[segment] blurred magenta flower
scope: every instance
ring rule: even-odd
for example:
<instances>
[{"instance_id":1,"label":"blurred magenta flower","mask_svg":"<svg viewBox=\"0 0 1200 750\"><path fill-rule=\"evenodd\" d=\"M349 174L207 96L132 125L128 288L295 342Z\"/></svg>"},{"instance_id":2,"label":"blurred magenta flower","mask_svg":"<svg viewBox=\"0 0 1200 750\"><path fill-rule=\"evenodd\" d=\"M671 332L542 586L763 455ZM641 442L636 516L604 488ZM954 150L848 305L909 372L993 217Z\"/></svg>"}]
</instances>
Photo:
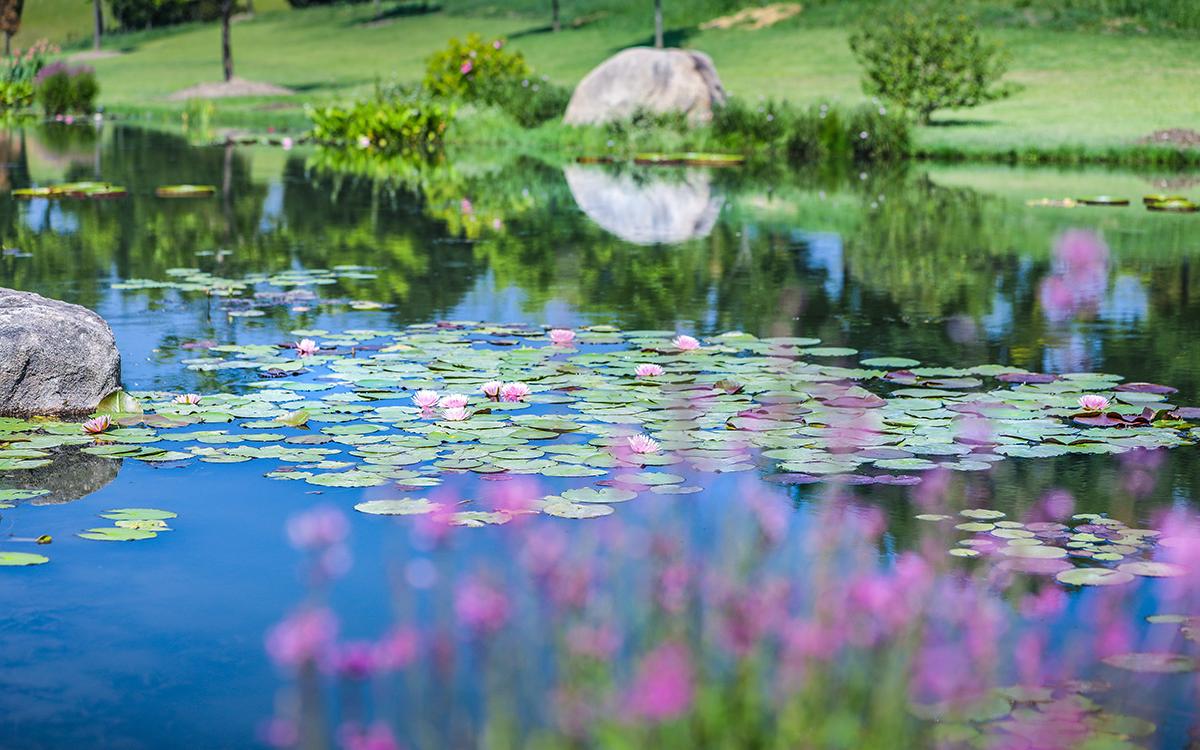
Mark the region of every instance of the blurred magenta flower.
<instances>
[{"instance_id":1,"label":"blurred magenta flower","mask_svg":"<svg viewBox=\"0 0 1200 750\"><path fill-rule=\"evenodd\" d=\"M597 660L602 662L612 658L620 647L620 638L616 631L613 627L604 625L588 625L578 624L569 628L566 633L565 640L568 649L572 654Z\"/></svg>"},{"instance_id":2,"label":"blurred magenta flower","mask_svg":"<svg viewBox=\"0 0 1200 750\"><path fill-rule=\"evenodd\" d=\"M495 633L505 625L509 616L509 602L507 596L500 589L478 577L473 577L459 584L455 594L455 611L460 623L478 633L485 634Z\"/></svg>"},{"instance_id":3,"label":"blurred magenta flower","mask_svg":"<svg viewBox=\"0 0 1200 750\"><path fill-rule=\"evenodd\" d=\"M103 433L110 429L115 425L110 415L105 414L86 421L82 423L81 428L85 433L96 435Z\"/></svg>"},{"instance_id":4,"label":"blurred magenta flower","mask_svg":"<svg viewBox=\"0 0 1200 750\"><path fill-rule=\"evenodd\" d=\"M553 329L549 331L549 337L554 344L560 346L566 346L573 342L576 337L576 333L572 330L566 329Z\"/></svg>"},{"instance_id":5,"label":"blurred magenta flower","mask_svg":"<svg viewBox=\"0 0 1200 750\"><path fill-rule=\"evenodd\" d=\"M269 631L266 641L267 652L276 664L287 667L295 667L318 660L331 646L337 634L337 620L329 610L322 608L307 608L294 613L279 623Z\"/></svg>"},{"instance_id":6,"label":"blurred magenta flower","mask_svg":"<svg viewBox=\"0 0 1200 750\"><path fill-rule=\"evenodd\" d=\"M685 645L675 641L667 641L656 647L644 657L638 667L632 684L625 697L625 704L628 711L636 717L654 722L660 722L679 717L691 708L694 694L693 670L689 653Z\"/></svg>"},{"instance_id":7,"label":"blurred magenta flower","mask_svg":"<svg viewBox=\"0 0 1200 750\"><path fill-rule=\"evenodd\" d=\"M402 746L396 738L388 725L384 722L378 721L365 729L354 723L348 722L341 727L339 733L340 744L343 750L401 750Z\"/></svg>"},{"instance_id":8,"label":"blurred magenta flower","mask_svg":"<svg viewBox=\"0 0 1200 750\"><path fill-rule=\"evenodd\" d=\"M345 515L337 509L328 506L315 508L309 511L292 516L287 523L287 534L292 545L298 549L309 550L325 548L341 543L348 535L349 527Z\"/></svg>"},{"instance_id":9,"label":"blurred magenta flower","mask_svg":"<svg viewBox=\"0 0 1200 750\"><path fill-rule=\"evenodd\" d=\"M473 68L473 64L471 60L465 60L460 67L460 72L462 75L466 75L470 73Z\"/></svg>"},{"instance_id":10,"label":"blurred magenta flower","mask_svg":"<svg viewBox=\"0 0 1200 750\"><path fill-rule=\"evenodd\" d=\"M398 627L386 636L374 647L374 661L378 669L386 671L395 671L404 669L414 662L418 654L420 643L419 635L415 630L409 627Z\"/></svg>"},{"instance_id":11,"label":"blurred magenta flower","mask_svg":"<svg viewBox=\"0 0 1200 750\"><path fill-rule=\"evenodd\" d=\"M678 335L672 342L675 347L683 351L688 351L695 350L700 348L700 342L695 338L689 335Z\"/></svg>"},{"instance_id":12,"label":"blurred magenta flower","mask_svg":"<svg viewBox=\"0 0 1200 750\"><path fill-rule=\"evenodd\" d=\"M371 677L377 667L376 650L373 643L364 641L352 641L337 645L333 650L330 666L335 674L344 679L360 681Z\"/></svg>"}]
</instances>

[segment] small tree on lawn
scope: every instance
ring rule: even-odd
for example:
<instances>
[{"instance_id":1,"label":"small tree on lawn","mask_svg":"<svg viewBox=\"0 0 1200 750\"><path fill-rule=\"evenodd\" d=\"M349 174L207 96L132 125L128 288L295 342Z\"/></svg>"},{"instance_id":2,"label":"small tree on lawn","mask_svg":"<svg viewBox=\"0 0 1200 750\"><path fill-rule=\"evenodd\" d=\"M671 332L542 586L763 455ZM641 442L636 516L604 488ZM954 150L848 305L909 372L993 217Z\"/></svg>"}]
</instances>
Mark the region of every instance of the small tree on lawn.
<instances>
[{"instance_id":1,"label":"small tree on lawn","mask_svg":"<svg viewBox=\"0 0 1200 750\"><path fill-rule=\"evenodd\" d=\"M93 49L98 51L101 47L101 40L103 33L103 17L102 0L93 0L93 19L94 23L93 28Z\"/></svg>"},{"instance_id":2,"label":"small tree on lawn","mask_svg":"<svg viewBox=\"0 0 1200 750\"><path fill-rule=\"evenodd\" d=\"M663 17L662 4L662 0L654 0L655 45L655 47L660 49L664 47Z\"/></svg>"},{"instance_id":3,"label":"small tree on lawn","mask_svg":"<svg viewBox=\"0 0 1200 750\"><path fill-rule=\"evenodd\" d=\"M555 33L561 30L560 9L560 0L551 0L552 20L552 29Z\"/></svg>"},{"instance_id":4,"label":"small tree on lawn","mask_svg":"<svg viewBox=\"0 0 1200 750\"><path fill-rule=\"evenodd\" d=\"M904 108L924 124L929 122L931 114L938 109L971 107L1009 95L1012 91L998 82L1007 69L1007 59L998 46L984 41L974 19L942 0L927 0L917 3L903 2L882 13L852 35L850 42L853 52L864 68L863 89L867 93Z\"/></svg>"}]
</instances>

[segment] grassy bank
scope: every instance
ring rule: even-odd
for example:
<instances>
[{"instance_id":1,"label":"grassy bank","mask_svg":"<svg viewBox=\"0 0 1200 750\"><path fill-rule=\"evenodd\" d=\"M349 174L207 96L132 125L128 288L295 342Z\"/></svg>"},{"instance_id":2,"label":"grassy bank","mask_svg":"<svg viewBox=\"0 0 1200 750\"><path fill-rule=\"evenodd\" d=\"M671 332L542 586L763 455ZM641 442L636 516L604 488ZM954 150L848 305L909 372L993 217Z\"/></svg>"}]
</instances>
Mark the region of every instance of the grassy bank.
<instances>
[{"instance_id":1,"label":"grassy bank","mask_svg":"<svg viewBox=\"0 0 1200 750\"><path fill-rule=\"evenodd\" d=\"M1141 148L1136 141L1158 129L1200 126L1200 82L1187 63L1195 58L1195 40L1182 36L1160 36L998 26L988 29L1012 54L1011 80L1022 88L1014 97L967 111L938 113L932 126L919 128L914 137L919 152L945 158L985 158L1021 161L1162 161L1167 154ZM607 15L577 28L551 34L544 18L501 13L480 5L472 16L442 12L407 14L403 6L391 6L384 21L374 21L370 4L300 10L266 10L234 27L234 52L238 76L289 86L298 95L278 100L218 101L216 122L293 125L302 119L302 104L334 101L368 93L377 80L417 81L425 58L449 38L472 32L508 38L540 72L562 85L574 85L589 69L623 47L647 43L649 25L631 16ZM819 10L763 30L700 30L696 25L672 28L668 40L711 53L729 92L740 98L780 97L801 105L830 101L850 106L863 100L858 68L847 46L848 31L840 16ZM106 44L121 55L93 62L102 83L102 104L119 111L175 116L186 105L165 100L174 91L219 77L219 32L215 25L195 25L170 30L111 37ZM36 33L29 17L22 35Z\"/></svg>"}]
</instances>

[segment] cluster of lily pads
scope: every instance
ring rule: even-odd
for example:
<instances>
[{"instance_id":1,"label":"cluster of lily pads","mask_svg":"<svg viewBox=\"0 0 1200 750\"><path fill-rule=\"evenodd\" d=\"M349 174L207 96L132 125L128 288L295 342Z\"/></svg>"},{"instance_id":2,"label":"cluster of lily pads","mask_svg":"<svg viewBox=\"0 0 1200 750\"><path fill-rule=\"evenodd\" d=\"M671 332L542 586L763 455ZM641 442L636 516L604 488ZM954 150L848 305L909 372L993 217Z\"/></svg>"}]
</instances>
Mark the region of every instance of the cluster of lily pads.
<instances>
[{"instance_id":1,"label":"cluster of lily pads","mask_svg":"<svg viewBox=\"0 0 1200 750\"><path fill-rule=\"evenodd\" d=\"M194 268L174 268L167 271L168 280L159 280L132 278L112 284L114 290L137 291L170 289L185 293L198 293L223 298L222 306L231 317L256 317L264 315L262 308L284 305L303 311L313 304L343 304L355 310L365 311L387 309L390 305L370 300L338 299L321 299L309 287L332 285L342 280L367 280L377 278L372 268L358 265L340 265L330 269L291 269L271 274L265 273L252 274L239 278L222 277ZM259 289L260 286L271 286L277 289Z\"/></svg>"},{"instance_id":2,"label":"cluster of lily pads","mask_svg":"<svg viewBox=\"0 0 1200 750\"><path fill-rule=\"evenodd\" d=\"M150 508L120 508L106 511L99 517L113 521L113 525L87 529L77 535L81 538L102 541L134 541L155 538L159 533L173 530L167 524L168 520L178 516L174 512Z\"/></svg>"},{"instance_id":3,"label":"cluster of lily pads","mask_svg":"<svg viewBox=\"0 0 1200 750\"><path fill-rule=\"evenodd\" d=\"M1072 207L1083 206L1126 207L1132 205L1129 198L1105 195L1077 198L1051 199L1046 198L1029 201L1027 205L1036 206ZM1181 195L1149 194L1142 197L1142 202L1147 210L1158 212L1183 213L1194 213L1200 211L1200 205Z\"/></svg>"},{"instance_id":4,"label":"cluster of lily pads","mask_svg":"<svg viewBox=\"0 0 1200 750\"><path fill-rule=\"evenodd\" d=\"M978 472L1007 457L1038 457L1181 446L1198 437L1190 420L1199 412L1168 403L1169 386L1122 383L1120 376L1095 373L1044 375L993 364L967 368L924 367L912 359L869 357L810 338L760 338L739 332L714 336L703 342L667 331L622 331L604 325L551 336L544 328L461 322L409 326L401 330L295 331L309 340L275 345L217 345L184 362L193 371L242 370L255 377L241 393L194 395L147 392L109 402L103 410L112 423L88 434L76 423L0 419L0 471L36 468L52 460L54 450L72 446L98 456L146 461L272 462L265 476L325 487L394 487L399 503L363 505L364 512L417 513L439 510L437 503L405 496L437 485L450 475L502 476L521 475L586 479L595 486L571 488L551 497L530 498L525 511L578 519L608 515L615 504L642 495L699 492L684 476L766 469L777 482L796 484L838 477L850 482L911 484L931 469ZM466 502L447 511L457 524L505 523L516 512ZM488 394L503 382L522 384L511 401ZM455 402L451 408L435 407L447 395Z\"/></svg>"},{"instance_id":5,"label":"cluster of lily pads","mask_svg":"<svg viewBox=\"0 0 1200 750\"><path fill-rule=\"evenodd\" d=\"M102 181L83 181L52 185L13 189L12 196L21 199L45 198L56 199L90 199L123 197L128 194L126 188ZM156 188L155 193L158 197L169 198L184 198L207 197L215 195L215 187L208 185L167 185Z\"/></svg>"}]
</instances>

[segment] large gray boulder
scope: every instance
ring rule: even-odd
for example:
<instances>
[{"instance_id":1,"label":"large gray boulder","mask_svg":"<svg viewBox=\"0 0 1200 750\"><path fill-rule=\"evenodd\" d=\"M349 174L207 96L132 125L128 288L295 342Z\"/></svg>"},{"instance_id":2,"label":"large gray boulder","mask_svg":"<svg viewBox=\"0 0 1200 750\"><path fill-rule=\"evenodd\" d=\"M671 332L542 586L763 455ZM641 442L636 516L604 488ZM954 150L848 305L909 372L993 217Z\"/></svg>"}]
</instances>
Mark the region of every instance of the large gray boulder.
<instances>
[{"instance_id":1,"label":"large gray boulder","mask_svg":"<svg viewBox=\"0 0 1200 750\"><path fill-rule=\"evenodd\" d=\"M86 308L31 293L0 288L0 415L25 417L34 415L77 416L92 412L102 399L120 387L120 358L112 331L102 318Z\"/></svg>"},{"instance_id":2,"label":"large gray boulder","mask_svg":"<svg viewBox=\"0 0 1200 750\"><path fill-rule=\"evenodd\" d=\"M710 57L701 52L679 49L629 48L610 58L590 72L575 89L564 116L564 122L571 125L596 124L630 118L638 108L655 113L684 112L693 124L711 121L714 107L725 103L726 95Z\"/></svg>"},{"instance_id":3,"label":"large gray boulder","mask_svg":"<svg viewBox=\"0 0 1200 750\"><path fill-rule=\"evenodd\" d=\"M568 164L564 169L564 176L578 207L595 223L610 233L628 242L641 245L674 244L705 237L711 233L725 201L713 188L707 170L688 170L676 179L661 177L637 179L630 173L616 174L600 169Z\"/></svg>"}]
</instances>

